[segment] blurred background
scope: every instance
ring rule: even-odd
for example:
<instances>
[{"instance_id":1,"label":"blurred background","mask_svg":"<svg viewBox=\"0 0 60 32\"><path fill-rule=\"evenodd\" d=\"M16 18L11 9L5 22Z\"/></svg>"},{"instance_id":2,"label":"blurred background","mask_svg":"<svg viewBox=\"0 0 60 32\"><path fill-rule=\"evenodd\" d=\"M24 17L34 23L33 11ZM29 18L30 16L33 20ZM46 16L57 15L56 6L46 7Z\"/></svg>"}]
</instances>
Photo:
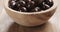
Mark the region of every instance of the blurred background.
<instances>
[{"instance_id":1,"label":"blurred background","mask_svg":"<svg viewBox=\"0 0 60 32\"><path fill-rule=\"evenodd\" d=\"M2 13L2 15L0 15L0 32L7 28L7 26L10 22L9 21L11 21L10 18L7 15L4 15L3 13L7 14L3 11L3 0L0 0L0 14ZM54 30L56 32L57 29L57 32L60 32L60 3L58 3L58 7L54 15L51 17L50 21L53 24L53 27L54 25L56 26L56 30ZM60 0L57 0L58 2L60 2ZM2 12L3 12L3 13ZM9 20L8 19L9 19ZM6 23L7 22L7 23ZM50 26L50 25L49 25ZM1 28L2 27L2 28ZM50 28L50 27L49 27ZM5 31L4 32L5 32Z\"/></svg>"},{"instance_id":2,"label":"blurred background","mask_svg":"<svg viewBox=\"0 0 60 32\"><path fill-rule=\"evenodd\" d=\"M3 6L3 0L0 0L0 14L2 12Z\"/></svg>"}]
</instances>

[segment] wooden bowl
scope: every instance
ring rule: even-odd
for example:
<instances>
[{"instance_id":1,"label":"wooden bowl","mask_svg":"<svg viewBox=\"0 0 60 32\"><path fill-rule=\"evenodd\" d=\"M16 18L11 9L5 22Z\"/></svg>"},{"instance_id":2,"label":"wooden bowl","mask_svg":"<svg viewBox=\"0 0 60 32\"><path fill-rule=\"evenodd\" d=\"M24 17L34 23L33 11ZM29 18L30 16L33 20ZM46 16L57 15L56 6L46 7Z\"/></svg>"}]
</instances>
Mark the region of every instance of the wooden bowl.
<instances>
[{"instance_id":1,"label":"wooden bowl","mask_svg":"<svg viewBox=\"0 0 60 32\"><path fill-rule=\"evenodd\" d=\"M15 22L21 25L26 26L34 26L41 25L47 22L55 12L57 7L57 0L53 0L54 3L52 7L51 8L44 11L38 12L29 12L31 13L25 12L19 12L12 9L8 7L8 1L10 0L4 0L4 6L7 13Z\"/></svg>"}]
</instances>

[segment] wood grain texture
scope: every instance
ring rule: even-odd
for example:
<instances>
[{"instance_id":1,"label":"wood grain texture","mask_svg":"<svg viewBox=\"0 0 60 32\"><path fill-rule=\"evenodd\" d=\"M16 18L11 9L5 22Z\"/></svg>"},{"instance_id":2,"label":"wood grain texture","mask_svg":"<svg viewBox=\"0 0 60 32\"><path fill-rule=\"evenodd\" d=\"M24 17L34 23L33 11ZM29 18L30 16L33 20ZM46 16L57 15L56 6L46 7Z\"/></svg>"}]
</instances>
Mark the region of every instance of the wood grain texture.
<instances>
[{"instance_id":1,"label":"wood grain texture","mask_svg":"<svg viewBox=\"0 0 60 32\"><path fill-rule=\"evenodd\" d=\"M36 14L22 14L10 11L9 9L5 8L6 11L9 16L17 23L21 25L28 26L33 26L40 25L48 21L49 19L54 13L56 9L57 8L55 8L50 11L44 13Z\"/></svg>"},{"instance_id":2,"label":"wood grain texture","mask_svg":"<svg viewBox=\"0 0 60 32\"><path fill-rule=\"evenodd\" d=\"M60 10L56 11L56 12L53 16L51 20L49 21L47 21L49 22L44 25L35 27L36 28L31 28L23 27L20 25L16 23L10 24L15 21L12 21L11 17L10 19L10 15L9 17L5 10L3 10L1 15L0 16L0 32L21 32L19 31L26 32L60 32L60 27L59 23L60 25L60 19L59 21L60 18L59 16L60 14L58 13L59 11ZM58 20L58 18L59 18L59 19Z\"/></svg>"},{"instance_id":3,"label":"wood grain texture","mask_svg":"<svg viewBox=\"0 0 60 32\"><path fill-rule=\"evenodd\" d=\"M47 10L40 13L35 14L37 13L30 14L28 13L24 14L26 13L20 13L22 12L18 13L17 11L13 10L8 7L8 3L7 5L8 1L9 0L4 1L7 3L4 3L5 4L4 7L8 15L17 23L21 25L28 26L33 26L40 25L48 21L49 19L54 13L57 7L56 3L57 4L56 2L58 1L54 0L53 0L54 2L54 4L50 10L48 8Z\"/></svg>"},{"instance_id":4,"label":"wood grain texture","mask_svg":"<svg viewBox=\"0 0 60 32\"><path fill-rule=\"evenodd\" d=\"M16 23L13 23L10 27L8 31L9 32L54 32L53 27L51 23L48 22L46 23L45 24L34 27L25 27L20 25ZM56 32L56 31L55 30L55 32Z\"/></svg>"}]
</instances>

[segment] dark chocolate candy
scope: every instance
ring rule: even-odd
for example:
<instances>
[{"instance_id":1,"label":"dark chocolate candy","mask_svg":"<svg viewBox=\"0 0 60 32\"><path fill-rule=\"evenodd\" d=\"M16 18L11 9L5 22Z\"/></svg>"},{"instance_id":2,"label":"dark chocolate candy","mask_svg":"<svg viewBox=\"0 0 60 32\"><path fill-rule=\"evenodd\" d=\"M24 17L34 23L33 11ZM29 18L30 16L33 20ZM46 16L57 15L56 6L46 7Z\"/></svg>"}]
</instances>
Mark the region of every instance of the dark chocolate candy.
<instances>
[{"instance_id":1,"label":"dark chocolate candy","mask_svg":"<svg viewBox=\"0 0 60 32\"><path fill-rule=\"evenodd\" d=\"M53 4L53 0L9 0L9 5L8 3L9 7L10 8L17 11L24 12L36 12L44 10L44 11L52 7L54 3Z\"/></svg>"}]
</instances>

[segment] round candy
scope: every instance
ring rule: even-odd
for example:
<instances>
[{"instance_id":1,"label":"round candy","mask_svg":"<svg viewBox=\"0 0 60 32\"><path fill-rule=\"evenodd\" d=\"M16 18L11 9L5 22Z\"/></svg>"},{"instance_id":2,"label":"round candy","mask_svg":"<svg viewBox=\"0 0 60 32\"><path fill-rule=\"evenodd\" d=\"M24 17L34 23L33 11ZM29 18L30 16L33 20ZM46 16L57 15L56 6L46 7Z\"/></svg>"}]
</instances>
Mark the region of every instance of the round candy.
<instances>
[{"instance_id":1,"label":"round candy","mask_svg":"<svg viewBox=\"0 0 60 32\"><path fill-rule=\"evenodd\" d=\"M53 0L9 0L9 4L8 4L10 9L11 8L14 10L22 12L37 12L43 10L45 11L46 10L52 7L54 3L53 4Z\"/></svg>"},{"instance_id":2,"label":"round candy","mask_svg":"<svg viewBox=\"0 0 60 32\"><path fill-rule=\"evenodd\" d=\"M46 5L47 4L51 7L53 4L53 0L45 0Z\"/></svg>"},{"instance_id":3,"label":"round candy","mask_svg":"<svg viewBox=\"0 0 60 32\"><path fill-rule=\"evenodd\" d=\"M41 8L37 7L33 9L32 12L36 12L41 11Z\"/></svg>"},{"instance_id":4,"label":"round candy","mask_svg":"<svg viewBox=\"0 0 60 32\"><path fill-rule=\"evenodd\" d=\"M28 10L24 7L19 8L21 9L21 12L26 12Z\"/></svg>"}]
</instances>

